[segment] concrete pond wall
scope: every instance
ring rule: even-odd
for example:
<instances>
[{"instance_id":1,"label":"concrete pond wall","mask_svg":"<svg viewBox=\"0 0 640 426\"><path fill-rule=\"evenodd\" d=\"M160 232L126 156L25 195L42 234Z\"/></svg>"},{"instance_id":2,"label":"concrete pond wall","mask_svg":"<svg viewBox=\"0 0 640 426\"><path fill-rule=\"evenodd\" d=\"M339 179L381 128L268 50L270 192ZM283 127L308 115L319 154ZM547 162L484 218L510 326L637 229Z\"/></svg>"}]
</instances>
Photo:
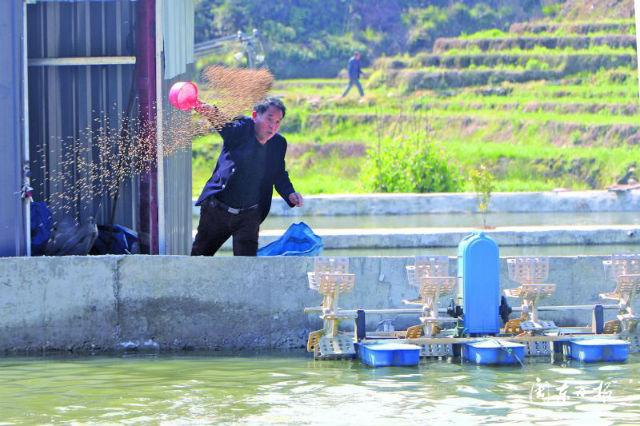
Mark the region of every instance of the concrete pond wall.
<instances>
[{"instance_id":1,"label":"concrete pond wall","mask_svg":"<svg viewBox=\"0 0 640 426\"><path fill-rule=\"evenodd\" d=\"M400 215L428 213L440 214L477 212L478 198L476 193L430 193L426 194L363 194L341 195L323 195L305 196L304 207L291 209L280 197L274 197L270 214L278 216L287 216L390 215L388 214ZM620 212L640 210L640 189L626 191L606 191L600 190L578 191L514 192L492 192L487 212L497 213L536 212ZM194 214L199 216L199 207L194 207Z\"/></svg>"},{"instance_id":2,"label":"concrete pond wall","mask_svg":"<svg viewBox=\"0 0 640 426\"><path fill-rule=\"evenodd\" d=\"M291 208L279 197L273 197L270 215L291 217L294 222L297 218L316 216L347 216L358 217L374 215L394 215L427 214L476 213L478 206L477 193L429 193L425 194L376 194L320 195L306 196L303 208ZM489 213L567 213L640 212L640 189L625 191L613 191L593 190L587 191L499 192L492 194L488 209ZM607 244L640 244L640 226L633 224L599 224L570 226L563 224L559 226L500 226L500 229L485 230L486 234L492 238L501 246L534 245L584 245ZM449 228L359 228L355 224L353 229L322 229L315 231L322 237L325 249L410 248L423 247L454 247L475 228L455 226L453 221ZM283 235L281 230L262 230L260 237L260 247L270 243ZM197 223L200 207L194 207L193 213ZM231 250L231 240L222 245L224 250Z\"/></svg>"},{"instance_id":3,"label":"concrete pond wall","mask_svg":"<svg viewBox=\"0 0 640 426\"><path fill-rule=\"evenodd\" d=\"M99 256L80 257L0 258L0 351L7 353L49 350L88 350L105 351L138 347L159 350L200 349L270 349L303 348L309 331L322 327L317 314L304 314L303 308L320 305L321 295L308 288L306 273L313 269L313 258L269 258L158 256ZM403 307L402 300L417 297L417 291L406 282L405 266L414 262L411 257L350 257L350 271L356 274L356 286L352 292L341 297L340 307L347 309ZM550 259L551 269L548 281L558 285L556 295L544 301L543 305L589 304L602 303L597 294L613 290L614 283L605 281L602 263L603 257L555 257ZM563 325L585 325L590 322L591 312L542 313L541 319L552 319ZM501 258L501 288L517 287L507 277L506 260ZM418 323L416 315L411 317L397 317L395 324L399 328ZM373 314L367 318L369 328L374 328L381 318ZM612 319L616 311L606 311L605 319ZM455 275L456 259L451 257L451 267ZM509 303L515 307L519 302L513 298Z\"/></svg>"}]
</instances>

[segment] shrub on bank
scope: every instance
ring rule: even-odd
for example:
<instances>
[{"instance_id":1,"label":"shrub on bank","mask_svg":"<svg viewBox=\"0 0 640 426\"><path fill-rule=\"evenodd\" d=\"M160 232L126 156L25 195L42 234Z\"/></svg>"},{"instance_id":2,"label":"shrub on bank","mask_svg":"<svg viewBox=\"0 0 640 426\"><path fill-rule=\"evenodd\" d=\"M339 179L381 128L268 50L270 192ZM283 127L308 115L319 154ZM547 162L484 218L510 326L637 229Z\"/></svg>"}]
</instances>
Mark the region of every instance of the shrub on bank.
<instances>
[{"instance_id":1,"label":"shrub on bank","mask_svg":"<svg viewBox=\"0 0 640 426\"><path fill-rule=\"evenodd\" d=\"M380 140L377 145L368 151L368 157L363 169L362 175L366 187L373 192L396 192L417 193L440 192L454 192L460 190L461 186L460 174L456 167L451 163L443 150L431 141L415 139L411 140L404 140L400 138Z\"/></svg>"}]
</instances>

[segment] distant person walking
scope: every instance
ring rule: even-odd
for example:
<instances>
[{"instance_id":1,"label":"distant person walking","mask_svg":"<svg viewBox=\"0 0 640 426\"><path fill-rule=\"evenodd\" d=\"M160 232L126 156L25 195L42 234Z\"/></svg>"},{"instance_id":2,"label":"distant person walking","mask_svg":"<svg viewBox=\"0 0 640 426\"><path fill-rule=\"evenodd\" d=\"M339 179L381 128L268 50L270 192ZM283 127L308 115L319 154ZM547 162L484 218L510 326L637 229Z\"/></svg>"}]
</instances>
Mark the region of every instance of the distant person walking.
<instances>
[{"instance_id":1,"label":"distant person walking","mask_svg":"<svg viewBox=\"0 0 640 426\"><path fill-rule=\"evenodd\" d=\"M359 79L362 74L360 61L361 55L357 50L353 56L349 59L347 67L349 79L349 82L345 90L342 95L344 98L348 93L354 84L357 88L361 97L365 95Z\"/></svg>"}]
</instances>

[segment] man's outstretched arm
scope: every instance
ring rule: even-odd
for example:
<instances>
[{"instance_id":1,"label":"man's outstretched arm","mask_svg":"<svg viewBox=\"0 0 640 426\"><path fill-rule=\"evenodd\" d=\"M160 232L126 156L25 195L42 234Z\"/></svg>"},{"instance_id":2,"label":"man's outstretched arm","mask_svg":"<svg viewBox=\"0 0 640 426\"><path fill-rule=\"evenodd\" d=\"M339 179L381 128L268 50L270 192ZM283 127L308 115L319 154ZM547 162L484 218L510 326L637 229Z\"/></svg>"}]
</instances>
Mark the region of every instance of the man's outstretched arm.
<instances>
[{"instance_id":1,"label":"man's outstretched arm","mask_svg":"<svg viewBox=\"0 0 640 426\"><path fill-rule=\"evenodd\" d=\"M213 126L219 129L226 123L229 121L228 117L224 114L214 105L210 105L205 103L199 102L197 106L193 109L197 112L208 119Z\"/></svg>"}]
</instances>

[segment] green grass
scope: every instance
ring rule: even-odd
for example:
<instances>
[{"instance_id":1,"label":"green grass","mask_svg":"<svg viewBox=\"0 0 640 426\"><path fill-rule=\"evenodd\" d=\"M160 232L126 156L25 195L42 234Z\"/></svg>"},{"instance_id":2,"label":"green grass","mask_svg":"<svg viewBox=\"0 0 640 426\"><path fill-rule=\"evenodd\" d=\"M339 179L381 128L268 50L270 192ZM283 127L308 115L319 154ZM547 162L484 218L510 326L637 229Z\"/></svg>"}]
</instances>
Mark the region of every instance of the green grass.
<instances>
[{"instance_id":1,"label":"green grass","mask_svg":"<svg viewBox=\"0 0 640 426\"><path fill-rule=\"evenodd\" d=\"M567 164L579 159L594 160L594 168L600 169L599 185L611 184L617 175L621 174L631 162L640 162L640 148L584 147L560 147L552 145L549 140L552 135L541 126L518 127L520 123L515 123L516 130L512 131L508 140L500 141L497 137L506 130L497 123L479 128L476 132L463 134L459 125L446 119L434 120L429 123L433 129L432 137L442 145L449 156L465 173L480 164L487 164L496 171L504 164L505 170L496 173L496 190L544 190L559 187L583 189L588 187L580 178L567 175L554 178L545 177L533 166L536 161L562 160ZM291 178L298 190L305 194L350 193L366 192L361 183L360 168L365 159L361 157L345 158L333 154L327 157L316 157L309 155L286 159ZM210 175L216 159L202 160L196 159L193 164L194 196L196 196ZM363 143L374 145L377 136L374 128L362 131ZM200 150L204 149L205 141L215 139L208 136L197 141ZM336 133L332 139L338 142L342 135Z\"/></svg>"},{"instance_id":2,"label":"green grass","mask_svg":"<svg viewBox=\"0 0 640 426\"><path fill-rule=\"evenodd\" d=\"M558 30L550 32L533 32L515 33L503 32L496 29L484 31L468 35L464 35L457 38L464 40L482 40L489 39L496 40L522 38L533 38L537 39L550 38L591 38L610 36L635 35L635 28L630 28L623 32L599 31L595 31L584 34L579 34L570 31L565 27L560 27Z\"/></svg>"},{"instance_id":3,"label":"green grass","mask_svg":"<svg viewBox=\"0 0 640 426\"><path fill-rule=\"evenodd\" d=\"M565 23L570 26L575 25L585 25L597 23L600 24L606 24L635 25L635 20L626 18L605 18L601 19L595 20L573 19ZM549 23L555 23L554 21Z\"/></svg>"},{"instance_id":4,"label":"green grass","mask_svg":"<svg viewBox=\"0 0 640 426\"><path fill-rule=\"evenodd\" d=\"M216 134L212 134L195 138L192 143L192 193L193 197L198 197L207 180L209 179L215 166L220 149L221 138Z\"/></svg>"},{"instance_id":5,"label":"green grass","mask_svg":"<svg viewBox=\"0 0 640 426\"><path fill-rule=\"evenodd\" d=\"M341 193L361 193L366 192L359 180L360 166L364 158L341 158L338 154L333 154L327 157L315 157L310 154L304 154L299 158L287 158L287 165L291 178L297 190L304 194ZM196 138L193 143L194 158L192 163L193 197L198 197L204 185L211 175L220 149L220 139L218 135L213 134Z\"/></svg>"},{"instance_id":6,"label":"green grass","mask_svg":"<svg viewBox=\"0 0 640 426\"><path fill-rule=\"evenodd\" d=\"M287 163L291 179L296 189L303 194L324 194L365 193L367 192L363 186L359 177L361 164L365 160L362 158L341 158L335 154L325 158L315 158L311 157L303 159L288 160Z\"/></svg>"},{"instance_id":7,"label":"green grass","mask_svg":"<svg viewBox=\"0 0 640 426\"><path fill-rule=\"evenodd\" d=\"M574 104L586 106L591 105L613 105L624 106L629 105L632 100L628 97L624 97L605 94L606 98L596 97L587 98L569 95L550 98L541 98L537 93L520 93L515 96L502 96L494 95L470 97L468 93L445 98L435 98L431 96L427 96L414 103L430 105L434 103L438 103L444 106L454 102L468 103L473 105L482 104L488 109L493 109L497 106L515 104L523 106L531 104L545 104L561 106Z\"/></svg>"},{"instance_id":8,"label":"green grass","mask_svg":"<svg viewBox=\"0 0 640 426\"><path fill-rule=\"evenodd\" d=\"M463 177L483 163L495 175L495 191L525 191L548 190L561 187L571 189L602 188L612 183L633 163L640 164L640 147L624 145L606 126L640 126L640 114L613 113L608 109L596 113L580 112L593 105L619 106L638 105L638 81L635 69L623 68L592 73L582 72L557 81L535 81L524 83L503 83L499 85L404 92L402 88L383 85L374 89L368 88L364 79L366 96L360 99L354 91L345 99L339 97L347 81L339 78L277 81L271 93L283 97L289 108L281 132L296 150L291 150L286 164L296 189L304 194L367 193L360 173L366 157L350 156L335 147L348 144L373 148L383 137L399 142L427 131L428 138L444 148L452 163L459 167ZM193 167L194 197L198 194L211 173L218 155L220 138L214 134L195 139ZM635 50L598 46L585 50L537 48L525 51L514 49L498 52L523 56L523 64L534 55L545 56L576 54L594 55L635 54ZM417 69L422 57L388 57L379 64L397 59ZM476 70L521 70L522 67L475 67ZM585 133L601 125L604 132ZM543 106L543 110L527 111L532 105ZM462 190L473 190L466 178ZM468 54L471 49L446 54ZM425 70L439 72L444 69L433 67ZM577 112L568 113L573 104ZM483 52L482 55L493 55L497 52ZM302 145L308 151L300 153Z\"/></svg>"},{"instance_id":9,"label":"green grass","mask_svg":"<svg viewBox=\"0 0 640 426\"><path fill-rule=\"evenodd\" d=\"M458 37L460 39L467 40L497 38L502 38L509 37L512 33L505 32L499 29L489 29L469 34L463 34Z\"/></svg>"},{"instance_id":10,"label":"green grass","mask_svg":"<svg viewBox=\"0 0 640 426\"><path fill-rule=\"evenodd\" d=\"M634 48L621 48L604 45L592 46L587 49L579 49L567 47L553 49L538 45L530 49L511 48L505 49L484 51L477 46L472 45L462 48L452 48L434 55L439 56L487 56L496 55L541 56L556 56L579 55L633 55L636 53ZM420 55L415 59L420 61Z\"/></svg>"},{"instance_id":11,"label":"green grass","mask_svg":"<svg viewBox=\"0 0 640 426\"><path fill-rule=\"evenodd\" d=\"M403 72L412 71L417 71L436 74L454 71L458 72L473 71L503 71L522 72L533 69L546 70L555 70L559 71L563 68L560 66L556 67L545 64L540 68L533 68L529 66L529 62L537 60L535 58L531 58L522 64L516 64L500 63L495 65L471 64L469 67L460 69L452 69L433 66L425 66L417 68L407 68L402 70Z\"/></svg>"},{"instance_id":12,"label":"green grass","mask_svg":"<svg viewBox=\"0 0 640 426\"><path fill-rule=\"evenodd\" d=\"M622 124L627 125L638 125L640 121L640 115L629 116L625 115L613 116L606 111L594 113L579 113L567 114L555 111L541 111L531 112L504 110L498 118L502 121L513 121L543 123L557 123L576 124L589 126ZM429 109L428 116L435 118L460 118L471 117L492 120L496 119L495 111L491 109L483 109L469 108L464 104L450 103L446 109L436 104ZM365 111L341 111L334 109L330 109L318 115L318 117L326 117L330 119L338 115L351 117L356 121ZM341 129L345 124L326 128L327 136L345 135ZM329 141L322 136L323 129L313 129L318 142L322 140ZM380 118L391 118L384 114ZM354 140L354 137L350 136L346 140Z\"/></svg>"},{"instance_id":13,"label":"green grass","mask_svg":"<svg viewBox=\"0 0 640 426\"><path fill-rule=\"evenodd\" d=\"M464 39L485 39L502 38L525 37L559 37L592 36L623 35L635 35L635 19L618 19L616 20L582 21L574 21L561 23L553 22L540 22L539 30L552 25L556 28L545 32L541 31L527 32L509 32L496 29L489 29L480 31L470 34L463 34L457 38ZM593 29L598 28L599 25L617 26L617 28L607 29L600 29L586 33L577 32L578 29L585 26L589 26Z\"/></svg>"}]
</instances>

